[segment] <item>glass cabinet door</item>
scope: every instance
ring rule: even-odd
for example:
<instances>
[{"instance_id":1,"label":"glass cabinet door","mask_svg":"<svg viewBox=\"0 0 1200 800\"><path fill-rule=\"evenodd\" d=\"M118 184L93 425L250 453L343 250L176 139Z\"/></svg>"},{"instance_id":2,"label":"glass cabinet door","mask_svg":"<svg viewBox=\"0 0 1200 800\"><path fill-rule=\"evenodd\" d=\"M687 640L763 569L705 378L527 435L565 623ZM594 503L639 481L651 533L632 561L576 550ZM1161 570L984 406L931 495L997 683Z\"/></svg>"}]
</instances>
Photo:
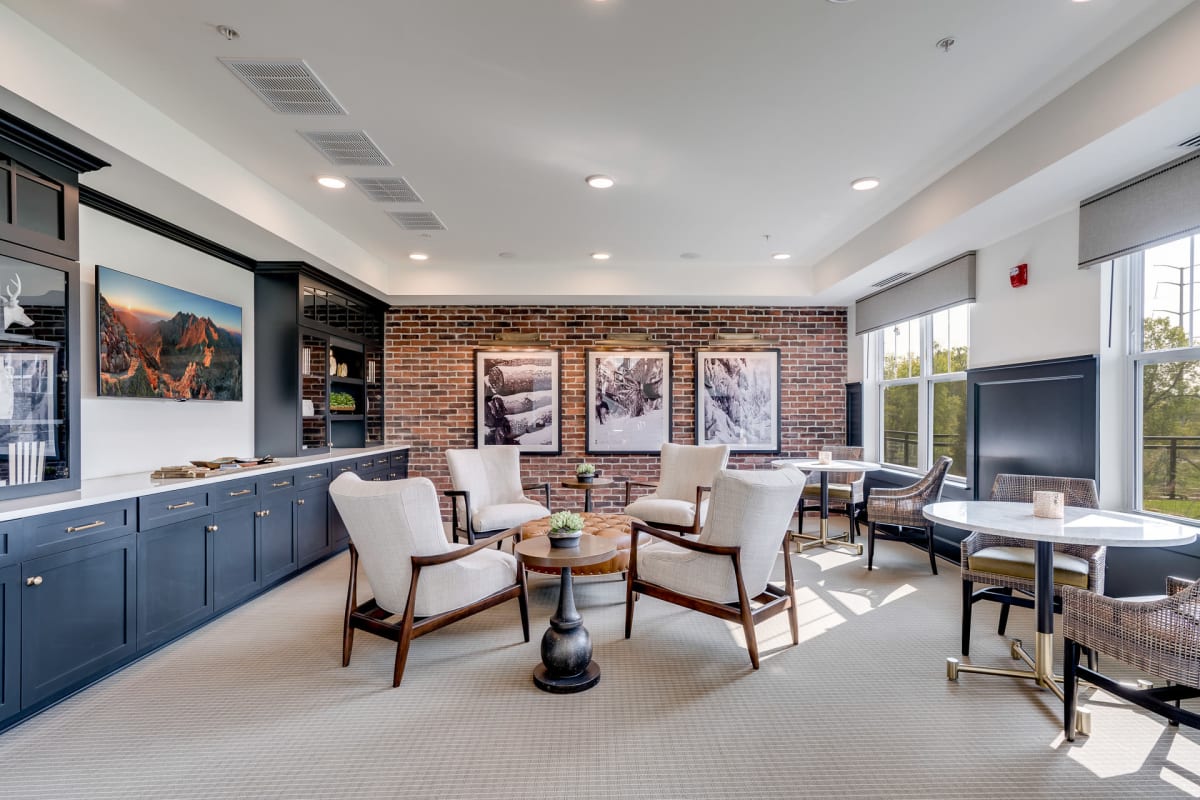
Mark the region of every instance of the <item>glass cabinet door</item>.
<instances>
[{"instance_id":1,"label":"glass cabinet door","mask_svg":"<svg viewBox=\"0 0 1200 800\"><path fill-rule=\"evenodd\" d=\"M365 394L366 398L365 421L365 443L369 445L382 443L384 438L383 377L383 350L376 346L367 346L365 353Z\"/></svg>"},{"instance_id":2,"label":"glass cabinet door","mask_svg":"<svg viewBox=\"0 0 1200 800\"><path fill-rule=\"evenodd\" d=\"M301 450L326 449L330 443L327 400L331 366L336 369L331 361L328 338L305 333L301 337L301 434Z\"/></svg>"},{"instance_id":3,"label":"glass cabinet door","mask_svg":"<svg viewBox=\"0 0 1200 800\"><path fill-rule=\"evenodd\" d=\"M71 478L68 374L67 370L69 337L68 276L65 271L0 255L0 486L14 486L63 480Z\"/></svg>"}]
</instances>

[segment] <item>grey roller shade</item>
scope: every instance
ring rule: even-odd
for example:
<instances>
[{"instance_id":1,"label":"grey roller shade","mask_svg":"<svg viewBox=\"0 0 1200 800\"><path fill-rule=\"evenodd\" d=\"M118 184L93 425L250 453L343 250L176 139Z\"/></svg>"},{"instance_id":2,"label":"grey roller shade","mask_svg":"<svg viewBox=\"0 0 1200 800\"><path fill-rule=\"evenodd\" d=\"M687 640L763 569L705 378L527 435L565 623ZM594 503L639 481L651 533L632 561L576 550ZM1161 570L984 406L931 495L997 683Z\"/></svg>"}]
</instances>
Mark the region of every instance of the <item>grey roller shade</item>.
<instances>
[{"instance_id":1,"label":"grey roller shade","mask_svg":"<svg viewBox=\"0 0 1200 800\"><path fill-rule=\"evenodd\" d=\"M1084 201L1080 207L1079 266L1084 267L1103 262L1200 230L1200 153L1192 153Z\"/></svg>"},{"instance_id":2,"label":"grey roller shade","mask_svg":"<svg viewBox=\"0 0 1200 800\"><path fill-rule=\"evenodd\" d=\"M856 334L863 334L902 321L975 300L976 255L973 250L857 301L855 309L855 322Z\"/></svg>"}]
</instances>

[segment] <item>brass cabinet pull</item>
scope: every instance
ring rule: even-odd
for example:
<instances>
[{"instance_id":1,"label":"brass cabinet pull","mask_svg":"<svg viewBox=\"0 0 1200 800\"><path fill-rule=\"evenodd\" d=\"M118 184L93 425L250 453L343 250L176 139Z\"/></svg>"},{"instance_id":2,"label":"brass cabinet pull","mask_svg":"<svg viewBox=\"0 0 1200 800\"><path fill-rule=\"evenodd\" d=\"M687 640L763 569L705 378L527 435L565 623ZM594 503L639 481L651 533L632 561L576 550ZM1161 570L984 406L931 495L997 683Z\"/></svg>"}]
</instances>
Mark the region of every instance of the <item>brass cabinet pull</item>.
<instances>
[{"instance_id":1,"label":"brass cabinet pull","mask_svg":"<svg viewBox=\"0 0 1200 800\"><path fill-rule=\"evenodd\" d=\"M187 501L179 504L169 504L166 506L167 510L176 510L196 505L194 501Z\"/></svg>"},{"instance_id":2,"label":"brass cabinet pull","mask_svg":"<svg viewBox=\"0 0 1200 800\"><path fill-rule=\"evenodd\" d=\"M347 472L352 470L353 468L349 466L344 466L339 469L339 472Z\"/></svg>"},{"instance_id":3,"label":"brass cabinet pull","mask_svg":"<svg viewBox=\"0 0 1200 800\"><path fill-rule=\"evenodd\" d=\"M263 518L269 516L269 510L260 510L255 512L255 516L259 518Z\"/></svg>"},{"instance_id":4,"label":"brass cabinet pull","mask_svg":"<svg viewBox=\"0 0 1200 800\"><path fill-rule=\"evenodd\" d=\"M310 474L306 476L309 479L316 479L324 477L324 473L316 473L314 474Z\"/></svg>"},{"instance_id":5,"label":"brass cabinet pull","mask_svg":"<svg viewBox=\"0 0 1200 800\"><path fill-rule=\"evenodd\" d=\"M305 499L301 498L296 500L297 505L303 506L305 503Z\"/></svg>"},{"instance_id":6,"label":"brass cabinet pull","mask_svg":"<svg viewBox=\"0 0 1200 800\"><path fill-rule=\"evenodd\" d=\"M214 524L215 525L209 525L205 527L206 532L219 532L219 526Z\"/></svg>"},{"instance_id":7,"label":"brass cabinet pull","mask_svg":"<svg viewBox=\"0 0 1200 800\"><path fill-rule=\"evenodd\" d=\"M106 521L98 520L91 523L79 526L72 526L65 529L65 533L73 533L100 527L106 525Z\"/></svg>"},{"instance_id":8,"label":"brass cabinet pull","mask_svg":"<svg viewBox=\"0 0 1200 800\"><path fill-rule=\"evenodd\" d=\"M291 485L291 481L283 481L281 482L272 482L272 488L279 488Z\"/></svg>"},{"instance_id":9,"label":"brass cabinet pull","mask_svg":"<svg viewBox=\"0 0 1200 800\"><path fill-rule=\"evenodd\" d=\"M252 490L247 488L239 491L230 491L229 494L230 497L235 497L247 495L252 493Z\"/></svg>"},{"instance_id":10,"label":"brass cabinet pull","mask_svg":"<svg viewBox=\"0 0 1200 800\"><path fill-rule=\"evenodd\" d=\"M375 477L371 479L374 481L381 481L384 479L381 477Z\"/></svg>"},{"instance_id":11,"label":"brass cabinet pull","mask_svg":"<svg viewBox=\"0 0 1200 800\"><path fill-rule=\"evenodd\" d=\"M26 583L27 586L40 586L43 582L42 576L36 576L27 578Z\"/></svg>"},{"instance_id":12,"label":"brass cabinet pull","mask_svg":"<svg viewBox=\"0 0 1200 800\"><path fill-rule=\"evenodd\" d=\"M367 461L362 463L361 468L365 469L368 468L372 467L374 462L372 461Z\"/></svg>"}]
</instances>

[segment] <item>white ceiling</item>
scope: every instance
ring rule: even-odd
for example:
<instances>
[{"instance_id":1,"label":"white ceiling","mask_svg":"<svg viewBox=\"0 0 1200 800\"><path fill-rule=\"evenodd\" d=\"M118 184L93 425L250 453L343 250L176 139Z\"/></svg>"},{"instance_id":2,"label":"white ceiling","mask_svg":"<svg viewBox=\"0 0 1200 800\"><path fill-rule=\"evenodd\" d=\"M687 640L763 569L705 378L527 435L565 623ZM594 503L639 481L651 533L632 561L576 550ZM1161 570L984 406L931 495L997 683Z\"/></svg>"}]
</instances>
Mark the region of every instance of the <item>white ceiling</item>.
<instances>
[{"instance_id":1,"label":"white ceiling","mask_svg":"<svg viewBox=\"0 0 1200 800\"><path fill-rule=\"evenodd\" d=\"M1062 91L1189 3L1185 0L866 0L837 4L821 0L365 0L336 4L311 0L2 0L12 9L387 266L369 279L382 293L474 298L503 294L562 294L564 282L591 282L609 299L726 296L840 299L818 293L809 272L818 264ZM267 109L217 58L305 59L349 112L347 117L288 117ZM394 163L391 168L333 167L296 133L302 129L365 129ZM405 177L424 199L424 204L375 204L352 187L333 193L314 184L318 174ZM424 237L397 227L385 210L435 210L449 230ZM137 192L117 170L94 179L117 197ZM875 193L852 192L848 182L866 174L885 181ZM617 187L600 193L583 184L591 172L612 175ZM278 235L265 237L254 258L276 258ZM592 270L589 252L612 251L612 262ZM233 43L216 34L221 23L242 33ZM948 55L934 46L945 35L958 40ZM416 249L432 255L422 266L406 259ZM777 250L794 254L785 265L769 260ZM156 212L171 217L169 199Z\"/></svg>"}]
</instances>

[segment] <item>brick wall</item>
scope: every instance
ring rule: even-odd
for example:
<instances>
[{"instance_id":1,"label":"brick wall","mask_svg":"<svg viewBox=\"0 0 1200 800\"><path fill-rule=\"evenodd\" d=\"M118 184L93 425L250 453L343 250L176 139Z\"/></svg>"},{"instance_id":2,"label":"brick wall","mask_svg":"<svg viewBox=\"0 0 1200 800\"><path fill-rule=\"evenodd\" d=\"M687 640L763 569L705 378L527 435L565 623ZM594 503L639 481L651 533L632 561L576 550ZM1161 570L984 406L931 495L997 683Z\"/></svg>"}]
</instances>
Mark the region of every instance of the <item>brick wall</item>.
<instances>
[{"instance_id":1,"label":"brick wall","mask_svg":"<svg viewBox=\"0 0 1200 800\"><path fill-rule=\"evenodd\" d=\"M474 351L494 346L495 334L506 331L535 332L550 346L562 350L562 454L558 456L522 456L523 480L551 482L553 508L582 508L582 493L558 486L561 480L574 475L574 465L585 458L585 351L607 334L648 332L672 350L672 433L674 443L695 444L695 351L719 333L756 332L777 342L781 353L782 456L814 455L820 443L845 441L846 309L838 307L768 307L742 308L682 306L626 307L556 306L488 307L408 307L391 309L386 316L385 367L386 442L411 445L409 475L429 477L440 490L451 488L443 450L474 447ZM649 480L657 480L658 455L617 456L593 455L585 459L601 468L606 476L622 475ZM595 490L596 509L616 507L624 499L622 486ZM735 454L729 464L741 468L761 467L779 455Z\"/></svg>"}]
</instances>

